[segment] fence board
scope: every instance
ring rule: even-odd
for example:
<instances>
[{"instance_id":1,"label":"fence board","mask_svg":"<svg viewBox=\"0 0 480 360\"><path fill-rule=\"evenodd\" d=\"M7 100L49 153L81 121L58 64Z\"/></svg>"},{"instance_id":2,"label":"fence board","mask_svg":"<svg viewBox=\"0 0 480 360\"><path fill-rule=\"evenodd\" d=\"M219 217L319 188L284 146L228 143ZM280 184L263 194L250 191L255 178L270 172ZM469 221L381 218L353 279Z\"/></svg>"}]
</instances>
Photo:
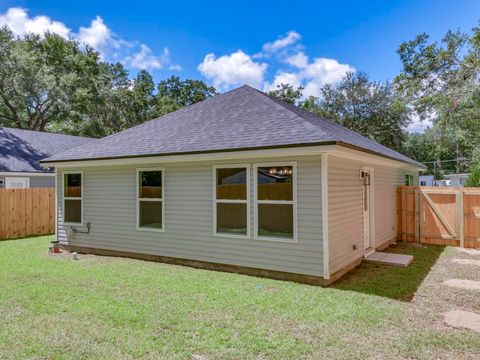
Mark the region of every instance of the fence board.
<instances>
[{"instance_id":1,"label":"fence board","mask_svg":"<svg viewBox=\"0 0 480 360\"><path fill-rule=\"evenodd\" d=\"M50 234L54 232L55 212L55 197L53 188L31 188L27 189L0 189L0 239L5 239L16 238L34 235L39 235Z\"/></svg>"},{"instance_id":2,"label":"fence board","mask_svg":"<svg viewBox=\"0 0 480 360\"><path fill-rule=\"evenodd\" d=\"M398 239L402 240L441 245L451 245L480 248L480 188L440 188L434 187L400 186L397 193L398 231Z\"/></svg>"}]
</instances>

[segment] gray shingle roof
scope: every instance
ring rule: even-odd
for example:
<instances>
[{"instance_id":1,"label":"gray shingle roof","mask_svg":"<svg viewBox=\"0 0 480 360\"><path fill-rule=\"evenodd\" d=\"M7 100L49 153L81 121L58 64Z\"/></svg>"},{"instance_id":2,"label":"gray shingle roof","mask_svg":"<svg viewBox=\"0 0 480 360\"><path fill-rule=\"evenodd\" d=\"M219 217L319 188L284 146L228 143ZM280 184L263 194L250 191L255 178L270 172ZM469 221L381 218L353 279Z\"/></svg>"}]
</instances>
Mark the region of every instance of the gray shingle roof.
<instances>
[{"instance_id":1,"label":"gray shingle roof","mask_svg":"<svg viewBox=\"0 0 480 360\"><path fill-rule=\"evenodd\" d=\"M42 159L91 142L96 139L82 137L72 136L42 132L25 130L12 128L0 127L0 172L44 172L43 168L39 162Z\"/></svg>"},{"instance_id":2,"label":"gray shingle roof","mask_svg":"<svg viewBox=\"0 0 480 360\"><path fill-rule=\"evenodd\" d=\"M48 162L166 155L238 150L338 143L383 156L416 165L423 166L409 158L330 121L269 96L248 86L238 88L121 132L98 140L93 143L55 155L43 161Z\"/></svg>"}]
</instances>

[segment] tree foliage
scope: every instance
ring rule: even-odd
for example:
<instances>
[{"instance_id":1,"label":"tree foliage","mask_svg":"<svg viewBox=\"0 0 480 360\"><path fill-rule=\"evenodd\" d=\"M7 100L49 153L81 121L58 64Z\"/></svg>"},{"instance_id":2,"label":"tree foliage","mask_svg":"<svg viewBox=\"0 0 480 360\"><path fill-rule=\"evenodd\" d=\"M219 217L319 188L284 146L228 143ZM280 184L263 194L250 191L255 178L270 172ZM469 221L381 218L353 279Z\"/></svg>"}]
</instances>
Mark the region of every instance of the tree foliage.
<instances>
[{"instance_id":1,"label":"tree foliage","mask_svg":"<svg viewBox=\"0 0 480 360\"><path fill-rule=\"evenodd\" d=\"M471 158L475 149L480 145L480 88L479 84L480 66L480 28L474 28L472 36L459 32L448 31L440 43L429 43L429 38L427 34L420 34L413 40L405 42L399 47L398 52L403 65L402 72L395 78L395 83L399 90L408 100L412 107L421 119L430 119L433 123L434 138L426 133L425 140L432 139L435 143L428 146L442 149L436 152L435 159L456 159Z\"/></svg>"},{"instance_id":2,"label":"tree foliage","mask_svg":"<svg viewBox=\"0 0 480 360\"><path fill-rule=\"evenodd\" d=\"M312 97L303 100L303 87L294 88L290 85L283 84L269 94L290 103L294 103L307 110L334 121L386 146L399 150L402 146L402 142L405 138L405 133L403 129L409 122L409 112L407 106L398 95L390 82L371 82L365 73L349 73L336 85L326 84L320 90L322 95L318 98Z\"/></svg>"},{"instance_id":3,"label":"tree foliage","mask_svg":"<svg viewBox=\"0 0 480 360\"><path fill-rule=\"evenodd\" d=\"M152 77L147 71L143 70L131 78L121 63L112 64L102 61L98 53L88 46L84 47L74 41L65 39L55 34L47 33L43 36L29 34L22 37L15 36L7 27L0 28L0 126L7 126L33 130L50 131L97 137L108 135L128 128L212 96L216 93L215 89L198 80L182 80L173 76L160 82L156 87Z\"/></svg>"}]
</instances>

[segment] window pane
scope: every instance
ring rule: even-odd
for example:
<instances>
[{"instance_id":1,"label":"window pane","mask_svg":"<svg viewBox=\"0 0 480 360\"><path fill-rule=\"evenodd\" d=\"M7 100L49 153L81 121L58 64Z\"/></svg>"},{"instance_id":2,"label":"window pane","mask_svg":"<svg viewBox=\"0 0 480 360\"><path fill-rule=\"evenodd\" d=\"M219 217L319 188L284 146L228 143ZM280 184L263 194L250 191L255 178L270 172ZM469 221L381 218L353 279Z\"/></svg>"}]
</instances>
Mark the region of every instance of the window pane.
<instances>
[{"instance_id":1,"label":"window pane","mask_svg":"<svg viewBox=\"0 0 480 360\"><path fill-rule=\"evenodd\" d=\"M139 227L161 229L162 227L162 201L139 201Z\"/></svg>"},{"instance_id":2,"label":"window pane","mask_svg":"<svg viewBox=\"0 0 480 360\"><path fill-rule=\"evenodd\" d=\"M227 168L223 169L217 169L216 189L217 195L217 199L227 199L246 200L247 195L246 192L246 178L247 170L244 168Z\"/></svg>"},{"instance_id":3,"label":"window pane","mask_svg":"<svg viewBox=\"0 0 480 360\"><path fill-rule=\"evenodd\" d=\"M65 174L64 177L64 196L67 197L81 197L81 174Z\"/></svg>"},{"instance_id":4,"label":"window pane","mask_svg":"<svg viewBox=\"0 0 480 360\"><path fill-rule=\"evenodd\" d=\"M226 233L243 235L247 235L247 204L242 204L217 203L217 233Z\"/></svg>"},{"instance_id":5,"label":"window pane","mask_svg":"<svg viewBox=\"0 0 480 360\"><path fill-rule=\"evenodd\" d=\"M139 174L139 186L140 184L139 193L139 198L157 198L162 199L162 171L140 171Z\"/></svg>"},{"instance_id":6,"label":"window pane","mask_svg":"<svg viewBox=\"0 0 480 360\"><path fill-rule=\"evenodd\" d=\"M275 237L293 239L293 205L289 204L258 204L258 236Z\"/></svg>"},{"instance_id":7,"label":"window pane","mask_svg":"<svg viewBox=\"0 0 480 360\"><path fill-rule=\"evenodd\" d=\"M80 200L65 200L64 219L65 222L70 223L81 223L82 221L82 217L81 219L82 213L81 209L82 205L82 201Z\"/></svg>"},{"instance_id":8,"label":"window pane","mask_svg":"<svg viewBox=\"0 0 480 360\"><path fill-rule=\"evenodd\" d=\"M286 166L284 167L259 167L257 171L258 193L258 200L293 200L293 194L292 196L293 187L292 183L293 179L293 170L292 166Z\"/></svg>"}]
</instances>

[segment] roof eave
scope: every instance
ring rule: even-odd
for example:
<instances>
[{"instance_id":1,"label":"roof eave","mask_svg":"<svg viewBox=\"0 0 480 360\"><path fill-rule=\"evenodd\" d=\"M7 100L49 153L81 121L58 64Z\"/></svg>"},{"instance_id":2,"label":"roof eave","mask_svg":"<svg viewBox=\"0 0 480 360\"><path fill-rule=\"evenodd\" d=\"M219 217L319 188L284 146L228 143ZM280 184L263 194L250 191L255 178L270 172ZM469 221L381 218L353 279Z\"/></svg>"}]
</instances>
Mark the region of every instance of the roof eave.
<instances>
[{"instance_id":1,"label":"roof eave","mask_svg":"<svg viewBox=\"0 0 480 360\"><path fill-rule=\"evenodd\" d=\"M73 158L67 159L61 159L57 160L48 158L39 161L46 166L55 166L55 164L61 164L78 162L103 161L129 159L141 159L155 157L170 157L209 154L213 154L234 153L252 151L263 150L286 149L290 148L313 147L340 146L346 148L381 157L390 160L407 164L418 168L419 169L427 169L424 165L411 160L411 162L399 159L393 157L346 143L337 141L330 141L326 142L307 143L295 144L291 144L280 146L252 147L248 148L211 150L188 152L165 153L159 154L152 154L136 155L117 157L101 157L77 159Z\"/></svg>"}]
</instances>

